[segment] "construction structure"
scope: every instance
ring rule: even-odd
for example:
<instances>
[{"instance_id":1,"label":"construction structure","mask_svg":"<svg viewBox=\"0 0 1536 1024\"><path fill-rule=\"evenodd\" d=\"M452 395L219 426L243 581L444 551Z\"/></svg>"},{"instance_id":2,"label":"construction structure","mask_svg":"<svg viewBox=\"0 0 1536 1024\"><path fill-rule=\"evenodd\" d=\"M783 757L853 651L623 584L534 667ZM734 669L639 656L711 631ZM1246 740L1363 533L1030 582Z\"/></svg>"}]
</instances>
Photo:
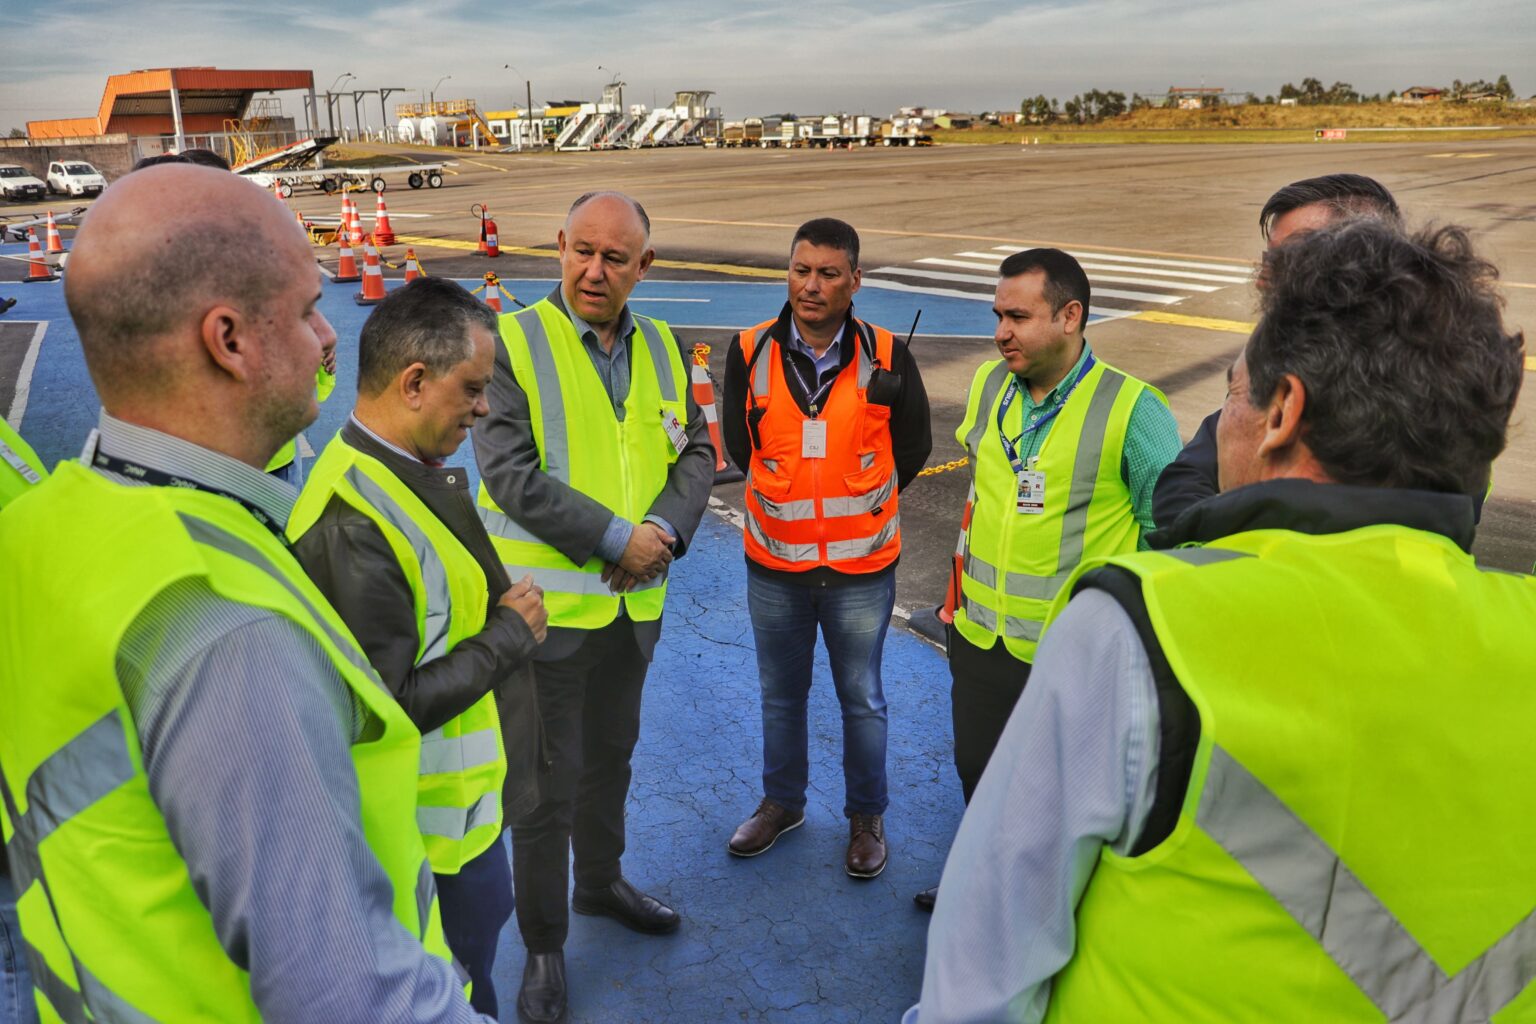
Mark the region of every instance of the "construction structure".
<instances>
[{"instance_id":1,"label":"construction structure","mask_svg":"<svg viewBox=\"0 0 1536 1024\"><path fill-rule=\"evenodd\" d=\"M210 148L238 164L237 156L245 157L297 142L311 134L316 103L313 73L307 70L232 70L198 66L139 70L109 76L96 114L84 117L28 121L27 138L37 144L118 140L130 146L129 163L146 156L194 147ZM285 117L275 94L257 99L257 95L293 91L302 93L307 125L302 132L291 117Z\"/></svg>"}]
</instances>

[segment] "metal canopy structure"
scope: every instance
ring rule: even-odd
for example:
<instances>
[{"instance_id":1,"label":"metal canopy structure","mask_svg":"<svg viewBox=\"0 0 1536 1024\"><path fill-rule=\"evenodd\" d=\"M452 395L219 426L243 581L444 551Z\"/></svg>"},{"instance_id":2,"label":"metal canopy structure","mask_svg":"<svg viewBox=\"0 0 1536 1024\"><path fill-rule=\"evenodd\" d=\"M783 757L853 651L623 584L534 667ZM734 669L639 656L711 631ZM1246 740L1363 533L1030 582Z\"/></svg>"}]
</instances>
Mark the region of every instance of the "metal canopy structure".
<instances>
[{"instance_id":1,"label":"metal canopy structure","mask_svg":"<svg viewBox=\"0 0 1536 1024\"><path fill-rule=\"evenodd\" d=\"M218 132L226 120L242 120L257 93L304 91L306 110L315 110L313 72L306 70L226 70L200 66L141 70L109 76L98 111L94 117L31 121L26 125L29 139L77 138L122 133L134 136L175 136L178 149L184 147L185 135Z\"/></svg>"}]
</instances>

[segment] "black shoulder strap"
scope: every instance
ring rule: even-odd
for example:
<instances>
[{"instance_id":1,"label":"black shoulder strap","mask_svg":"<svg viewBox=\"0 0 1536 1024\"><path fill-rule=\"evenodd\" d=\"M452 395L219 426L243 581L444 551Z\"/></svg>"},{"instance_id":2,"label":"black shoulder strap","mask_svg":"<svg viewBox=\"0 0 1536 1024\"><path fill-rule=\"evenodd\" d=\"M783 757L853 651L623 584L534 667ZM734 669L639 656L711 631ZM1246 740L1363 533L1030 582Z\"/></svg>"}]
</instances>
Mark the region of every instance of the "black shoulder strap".
<instances>
[{"instance_id":1,"label":"black shoulder strap","mask_svg":"<svg viewBox=\"0 0 1536 1024\"><path fill-rule=\"evenodd\" d=\"M1089 587L1107 593L1123 608L1131 620L1147 653L1155 684L1159 710L1159 763L1153 803L1142 829L1130 853L1134 857L1144 854L1165 840L1176 826L1186 796L1201 732L1201 724L1196 707L1174 674L1151 623L1139 576L1121 566L1107 565L1085 573L1074 589L1075 594Z\"/></svg>"}]
</instances>

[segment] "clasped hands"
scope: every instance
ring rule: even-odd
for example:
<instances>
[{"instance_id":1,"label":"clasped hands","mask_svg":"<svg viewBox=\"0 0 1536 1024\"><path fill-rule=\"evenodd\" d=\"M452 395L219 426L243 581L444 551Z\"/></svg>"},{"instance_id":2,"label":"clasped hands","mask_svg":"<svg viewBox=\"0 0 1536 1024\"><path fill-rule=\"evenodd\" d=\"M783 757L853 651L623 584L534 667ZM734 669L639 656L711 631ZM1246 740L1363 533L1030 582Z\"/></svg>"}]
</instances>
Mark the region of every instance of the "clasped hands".
<instances>
[{"instance_id":1,"label":"clasped hands","mask_svg":"<svg viewBox=\"0 0 1536 1024\"><path fill-rule=\"evenodd\" d=\"M601 578L615 594L633 590L638 584L652 580L666 570L673 558L672 549L676 539L656 523L647 521L640 524L633 530L624 552L617 564L606 563Z\"/></svg>"}]
</instances>

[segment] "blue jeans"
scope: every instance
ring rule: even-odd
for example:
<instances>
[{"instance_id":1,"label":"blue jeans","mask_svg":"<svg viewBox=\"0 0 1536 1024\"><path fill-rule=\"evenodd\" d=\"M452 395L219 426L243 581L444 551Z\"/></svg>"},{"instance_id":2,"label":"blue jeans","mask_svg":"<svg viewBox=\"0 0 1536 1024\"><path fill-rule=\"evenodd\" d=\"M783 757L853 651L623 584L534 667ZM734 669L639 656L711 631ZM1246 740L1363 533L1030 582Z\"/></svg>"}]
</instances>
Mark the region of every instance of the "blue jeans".
<instances>
[{"instance_id":1,"label":"blue jeans","mask_svg":"<svg viewBox=\"0 0 1536 1024\"><path fill-rule=\"evenodd\" d=\"M808 781L807 705L818 625L828 652L833 681L842 710L845 814L884 814L889 802L886 757L888 718L880 671L883 646L895 600L894 572L828 587L808 586L782 581L748 567L748 598L760 676L763 728L764 796L795 811L804 808Z\"/></svg>"},{"instance_id":2,"label":"blue jeans","mask_svg":"<svg viewBox=\"0 0 1536 1024\"><path fill-rule=\"evenodd\" d=\"M0 1024L34 1024L38 1020L29 969L20 932L13 880L6 874L0 871Z\"/></svg>"}]
</instances>

